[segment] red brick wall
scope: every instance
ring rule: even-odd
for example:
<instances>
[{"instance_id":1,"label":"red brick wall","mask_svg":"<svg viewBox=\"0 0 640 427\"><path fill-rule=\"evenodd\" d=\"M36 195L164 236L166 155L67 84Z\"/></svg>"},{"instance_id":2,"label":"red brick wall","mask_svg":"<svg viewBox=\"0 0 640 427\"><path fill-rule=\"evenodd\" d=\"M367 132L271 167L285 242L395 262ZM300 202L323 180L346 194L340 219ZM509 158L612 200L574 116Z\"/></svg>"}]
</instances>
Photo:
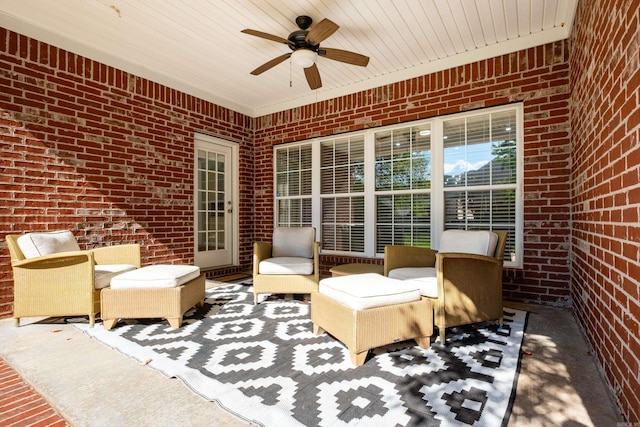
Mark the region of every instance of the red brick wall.
<instances>
[{"instance_id":1,"label":"red brick wall","mask_svg":"<svg viewBox=\"0 0 640 427\"><path fill-rule=\"evenodd\" d=\"M255 230L256 238L269 239L273 223L273 145L288 142L397 123L520 101L524 102L525 123L524 142L524 269L508 271L505 275L504 298L558 305L570 305L569 235L570 217L569 159L570 148L569 117L569 42L558 42L408 80L398 83L262 117L256 119L255 150L255 209L259 216ZM353 260L347 257L321 256L322 272L326 273L331 266Z\"/></svg>"},{"instance_id":2,"label":"red brick wall","mask_svg":"<svg viewBox=\"0 0 640 427\"><path fill-rule=\"evenodd\" d=\"M142 244L143 264L193 262L193 133L199 131L240 143L241 162L241 261L246 266L251 262L252 220L252 149L251 118L57 48L0 28L0 183L0 318L12 314L13 286L9 257L4 238L6 234L35 230L72 229L83 248L137 241Z\"/></svg>"},{"instance_id":3,"label":"red brick wall","mask_svg":"<svg viewBox=\"0 0 640 427\"><path fill-rule=\"evenodd\" d=\"M638 2L597 0L579 3L572 43L574 47L571 57L572 111L571 115L572 137L572 292L575 311L618 399L625 419L634 426L640 423L640 239L640 102L640 20Z\"/></svg>"}]
</instances>

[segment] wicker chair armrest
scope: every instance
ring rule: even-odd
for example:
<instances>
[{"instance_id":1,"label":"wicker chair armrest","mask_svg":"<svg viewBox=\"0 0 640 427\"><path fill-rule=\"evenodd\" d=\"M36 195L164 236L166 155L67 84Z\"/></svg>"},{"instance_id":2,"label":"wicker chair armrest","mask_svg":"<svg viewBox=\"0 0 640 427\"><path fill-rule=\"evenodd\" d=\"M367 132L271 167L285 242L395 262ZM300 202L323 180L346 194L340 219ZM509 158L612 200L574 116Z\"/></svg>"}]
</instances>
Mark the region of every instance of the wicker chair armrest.
<instances>
[{"instance_id":1,"label":"wicker chair armrest","mask_svg":"<svg viewBox=\"0 0 640 427\"><path fill-rule=\"evenodd\" d=\"M438 253L436 257L436 268L438 276L438 295L446 300L454 295L462 295L471 300L502 299L502 274L503 268L502 261L490 256L456 253Z\"/></svg>"},{"instance_id":2,"label":"wicker chair armrest","mask_svg":"<svg viewBox=\"0 0 640 427\"><path fill-rule=\"evenodd\" d=\"M92 249L93 254L96 264L100 265L117 264L131 264L139 268L141 267L141 252L139 244L124 244L120 245L108 246Z\"/></svg>"},{"instance_id":3,"label":"wicker chair armrest","mask_svg":"<svg viewBox=\"0 0 640 427\"><path fill-rule=\"evenodd\" d=\"M94 266L93 253L89 251L74 251L52 254L13 262L14 291L23 295L37 295L40 289L47 291L42 295L47 295L64 298L68 295L86 295L89 299L94 288Z\"/></svg>"},{"instance_id":4,"label":"wicker chair armrest","mask_svg":"<svg viewBox=\"0 0 640 427\"><path fill-rule=\"evenodd\" d=\"M88 264L92 269L94 260L93 255L90 251L71 251L52 254L31 258L19 260L12 260L12 268L33 269L45 269L54 268L62 266L68 266L76 264Z\"/></svg>"},{"instance_id":5,"label":"wicker chair armrest","mask_svg":"<svg viewBox=\"0 0 640 427\"><path fill-rule=\"evenodd\" d=\"M258 268L260 262L271 257L272 248L272 244L267 242L254 242L253 265L253 274L258 274Z\"/></svg>"},{"instance_id":6,"label":"wicker chair armrest","mask_svg":"<svg viewBox=\"0 0 640 427\"><path fill-rule=\"evenodd\" d=\"M398 268L409 267L435 267L436 257L437 251L429 248L401 245L386 245L384 253L384 275L387 276L391 270Z\"/></svg>"},{"instance_id":7,"label":"wicker chair armrest","mask_svg":"<svg viewBox=\"0 0 640 427\"><path fill-rule=\"evenodd\" d=\"M314 266L314 274L317 280L319 281L319 258L321 246L321 242L314 242L313 254Z\"/></svg>"},{"instance_id":8,"label":"wicker chair armrest","mask_svg":"<svg viewBox=\"0 0 640 427\"><path fill-rule=\"evenodd\" d=\"M434 314L434 322L441 330L441 340L445 339L444 331L446 327L491 320L496 320L502 317L503 304L502 297L502 261L490 256L455 253L437 253L436 262L438 297Z\"/></svg>"}]
</instances>

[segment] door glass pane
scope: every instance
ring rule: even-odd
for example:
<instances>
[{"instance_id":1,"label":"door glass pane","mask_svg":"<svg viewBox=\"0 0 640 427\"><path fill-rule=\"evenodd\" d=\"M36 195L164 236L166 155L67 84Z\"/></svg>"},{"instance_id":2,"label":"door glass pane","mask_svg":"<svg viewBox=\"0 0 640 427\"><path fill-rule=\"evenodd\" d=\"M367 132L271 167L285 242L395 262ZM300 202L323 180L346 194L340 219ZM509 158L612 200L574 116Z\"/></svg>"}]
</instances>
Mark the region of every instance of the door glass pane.
<instances>
[{"instance_id":1,"label":"door glass pane","mask_svg":"<svg viewBox=\"0 0 640 427\"><path fill-rule=\"evenodd\" d=\"M198 191L197 195L198 199L197 206L198 251L212 251L225 248L225 241L219 239L225 236L225 214L226 210L225 203L225 177L224 173L226 160L226 155L198 149Z\"/></svg>"},{"instance_id":2,"label":"door glass pane","mask_svg":"<svg viewBox=\"0 0 640 427\"><path fill-rule=\"evenodd\" d=\"M198 155L197 166L199 170L203 170L206 169L206 152L202 150L198 150Z\"/></svg>"},{"instance_id":3,"label":"door glass pane","mask_svg":"<svg viewBox=\"0 0 640 427\"><path fill-rule=\"evenodd\" d=\"M207 249L210 250L215 250L216 248L216 233L214 232L208 232L207 234L208 238L207 243Z\"/></svg>"},{"instance_id":4,"label":"door glass pane","mask_svg":"<svg viewBox=\"0 0 640 427\"><path fill-rule=\"evenodd\" d=\"M197 235L198 237L198 251L206 251L206 233L199 232Z\"/></svg>"},{"instance_id":5,"label":"door glass pane","mask_svg":"<svg viewBox=\"0 0 640 427\"><path fill-rule=\"evenodd\" d=\"M205 231L207 230L206 223L206 212L199 212L198 215L198 231ZM207 249L202 249L205 250Z\"/></svg>"},{"instance_id":6,"label":"door glass pane","mask_svg":"<svg viewBox=\"0 0 640 427\"><path fill-rule=\"evenodd\" d=\"M217 175L217 191L222 192L224 192L225 184L225 176L224 172L218 172Z\"/></svg>"},{"instance_id":7,"label":"door glass pane","mask_svg":"<svg viewBox=\"0 0 640 427\"><path fill-rule=\"evenodd\" d=\"M206 190L206 186L207 182L206 177L206 171L202 170L199 170L197 174L198 178L198 189L205 190ZM205 163L203 162L203 164L207 164Z\"/></svg>"}]
</instances>

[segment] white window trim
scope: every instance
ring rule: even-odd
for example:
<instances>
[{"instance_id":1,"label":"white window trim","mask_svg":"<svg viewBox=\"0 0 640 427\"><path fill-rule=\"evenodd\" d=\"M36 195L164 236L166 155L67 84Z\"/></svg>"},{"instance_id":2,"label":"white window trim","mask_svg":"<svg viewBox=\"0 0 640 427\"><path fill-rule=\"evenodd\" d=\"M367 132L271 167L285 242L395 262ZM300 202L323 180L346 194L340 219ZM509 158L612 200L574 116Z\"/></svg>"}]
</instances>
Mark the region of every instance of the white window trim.
<instances>
[{"instance_id":1,"label":"white window trim","mask_svg":"<svg viewBox=\"0 0 640 427\"><path fill-rule=\"evenodd\" d=\"M432 247L436 250L439 246L440 235L444 230L444 210L438 208L444 205L443 154L443 122L460 117L469 117L508 110L515 110L517 126L516 135L516 171L517 175L516 192L515 238L516 252L515 262L508 259L504 262L505 267L521 268L523 257L523 227L524 205L523 199L524 155L524 110L523 103L515 103L502 106L492 107L426 119L348 133L340 136L350 136L363 135L365 143L365 186L364 190L365 204L365 253L337 251L323 249L321 253L329 255L374 258L382 258L383 254L375 254L375 177L375 133L421 125L429 123L431 127L431 187L428 191L431 198L431 231ZM312 143L312 224L317 230L317 239L321 237L321 201L320 174L321 164L320 147L322 141L339 138L338 134L325 137L312 139L273 146L273 158L276 158L277 150L286 147ZM274 226L277 225L277 202L279 198L274 190ZM273 179L274 187L276 182L276 162L274 161ZM417 192L414 190L391 192L396 194ZM489 185L485 188L500 189L500 185ZM473 190L481 190L483 186L474 186Z\"/></svg>"}]
</instances>

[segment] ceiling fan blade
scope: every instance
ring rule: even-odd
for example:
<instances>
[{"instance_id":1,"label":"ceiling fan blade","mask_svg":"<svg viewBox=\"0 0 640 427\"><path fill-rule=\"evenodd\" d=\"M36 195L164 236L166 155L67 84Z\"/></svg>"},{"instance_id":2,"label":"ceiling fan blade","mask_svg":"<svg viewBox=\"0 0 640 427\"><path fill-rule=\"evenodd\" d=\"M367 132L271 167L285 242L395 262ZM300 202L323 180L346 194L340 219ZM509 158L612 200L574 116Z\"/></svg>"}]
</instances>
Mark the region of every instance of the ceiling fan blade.
<instances>
[{"instance_id":1,"label":"ceiling fan blade","mask_svg":"<svg viewBox=\"0 0 640 427\"><path fill-rule=\"evenodd\" d=\"M339 29L339 25L330 20L325 18L317 24L312 27L307 34L305 38L306 42L314 46L317 45L329 37L335 32Z\"/></svg>"},{"instance_id":2,"label":"ceiling fan blade","mask_svg":"<svg viewBox=\"0 0 640 427\"><path fill-rule=\"evenodd\" d=\"M310 88L313 90L320 88L322 85L320 74L317 66L315 63L311 66L303 69L308 83Z\"/></svg>"},{"instance_id":3,"label":"ceiling fan blade","mask_svg":"<svg viewBox=\"0 0 640 427\"><path fill-rule=\"evenodd\" d=\"M249 29L245 29L240 32L247 34L266 39L280 43L288 44L293 44L292 42L282 37L277 36L263 32L255 30Z\"/></svg>"},{"instance_id":4,"label":"ceiling fan blade","mask_svg":"<svg viewBox=\"0 0 640 427\"><path fill-rule=\"evenodd\" d=\"M354 52L338 49L326 48L322 48L318 50L318 54L332 60L359 66L366 67L369 61L369 57Z\"/></svg>"},{"instance_id":5,"label":"ceiling fan blade","mask_svg":"<svg viewBox=\"0 0 640 427\"><path fill-rule=\"evenodd\" d=\"M265 63L254 70L249 73L253 75L258 75L266 71L284 61L290 57L292 53L288 53L283 55L282 55L271 60Z\"/></svg>"}]
</instances>

